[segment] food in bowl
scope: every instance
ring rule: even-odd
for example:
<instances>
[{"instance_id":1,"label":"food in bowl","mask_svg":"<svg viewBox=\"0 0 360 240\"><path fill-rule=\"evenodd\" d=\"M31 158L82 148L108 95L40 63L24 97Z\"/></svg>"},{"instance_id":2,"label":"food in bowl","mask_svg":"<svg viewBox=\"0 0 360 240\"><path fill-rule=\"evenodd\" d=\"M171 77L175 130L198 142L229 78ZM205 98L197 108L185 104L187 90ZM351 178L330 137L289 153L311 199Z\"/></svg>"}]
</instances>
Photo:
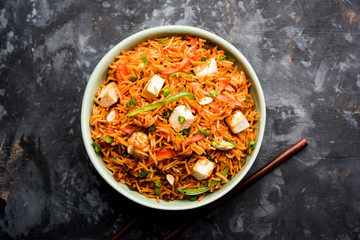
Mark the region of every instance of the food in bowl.
<instances>
[{"instance_id":1,"label":"food in bowl","mask_svg":"<svg viewBox=\"0 0 360 240\"><path fill-rule=\"evenodd\" d=\"M184 37L174 36L170 37L151 39L140 44L132 50L122 51L109 66L107 78L100 87L94 97L94 104L90 122L94 150L101 155L106 166L113 174L115 180L124 184L147 197L166 200L188 199L193 200L202 200L207 193L219 189L237 174L245 163L247 157L254 149L256 133L255 124L259 119L253 98L249 91L251 84L242 70L235 66L232 57L205 39L188 36Z\"/></svg>"}]
</instances>

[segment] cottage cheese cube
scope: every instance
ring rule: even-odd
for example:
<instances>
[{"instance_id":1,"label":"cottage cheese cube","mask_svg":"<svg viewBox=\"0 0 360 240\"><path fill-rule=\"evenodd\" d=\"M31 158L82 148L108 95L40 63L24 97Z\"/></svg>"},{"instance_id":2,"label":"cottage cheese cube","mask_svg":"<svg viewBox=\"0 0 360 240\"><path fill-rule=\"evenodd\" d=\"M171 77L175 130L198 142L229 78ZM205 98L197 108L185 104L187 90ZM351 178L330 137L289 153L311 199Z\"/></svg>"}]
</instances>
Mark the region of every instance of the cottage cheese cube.
<instances>
[{"instance_id":1,"label":"cottage cheese cube","mask_svg":"<svg viewBox=\"0 0 360 240\"><path fill-rule=\"evenodd\" d=\"M236 112L225 119L226 122L232 133L236 134L244 130L249 127L250 127L250 125L247 120L246 117L240 112L238 111Z\"/></svg>"},{"instance_id":2,"label":"cottage cheese cube","mask_svg":"<svg viewBox=\"0 0 360 240\"><path fill-rule=\"evenodd\" d=\"M185 105L182 105L175 108L169 119L169 121L173 129L177 132L179 132L190 127L195 118L191 112L191 111L187 109ZM179 116L181 116L185 118L185 121L182 123L178 122L180 121L178 120Z\"/></svg>"},{"instance_id":3,"label":"cottage cheese cube","mask_svg":"<svg viewBox=\"0 0 360 240\"><path fill-rule=\"evenodd\" d=\"M116 84L113 82L104 87L101 91L97 99L97 103L101 106L104 107L108 107L116 103L118 99Z\"/></svg>"},{"instance_id":4,"label":"cottage cheese cube","mask_svg":"<svg viewBox=\"0 0 360 240\"><path fill-rule=\"evenodd\" d=\"M158 96L162 87L165 82L165 80L157 75L154 75L148 82L145 87L143 91L144 96L148 99L151 100L155 100Z\"/></svg>"},{"instance_id":5,"label":"cottage cheese cube","mask_svg":"<svg viewBox=\"0 0 360 240\"><path fill-rule=\"evenodd\" d=\"M206 158L205 157L198 160L193 167L191 174L192 176L198 180L203 180L211 176L213 170L215 167L215 163L210 161Z\"/></svg>"},{"instance_id":6,"label":"cottage cheese cube","mask_svg":"<svg viewBox=\"0 0 360 240\"><path fill-rule=\"evenodd\" d=\"M206 76L211 76L217 74L218 72L216 60L213 58L211 59L210 60L210 64L206 63L207 64L205 68L202 68L202 66L199 66L195 71L196 76L200 78L204 78Z\"/></svg>"}]
</instances>

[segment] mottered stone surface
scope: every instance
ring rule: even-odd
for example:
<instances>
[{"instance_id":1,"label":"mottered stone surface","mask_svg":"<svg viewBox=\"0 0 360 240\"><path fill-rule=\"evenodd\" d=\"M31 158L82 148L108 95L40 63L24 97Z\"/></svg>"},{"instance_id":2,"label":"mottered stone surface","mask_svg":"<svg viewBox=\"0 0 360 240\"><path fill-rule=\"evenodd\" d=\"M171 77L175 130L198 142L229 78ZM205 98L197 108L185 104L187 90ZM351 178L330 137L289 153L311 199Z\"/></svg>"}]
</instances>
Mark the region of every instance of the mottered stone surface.
<instances>
[{"instance_id":1,"label":"mottered stone surface","mask_svg":"<svg viewBox=\"0 0 360 240\"><path fill-rule=\"evenodd\" d=\"M265 177L178 235L177 239L360 239L360 130L360 94L360 2L355 0L343 1L163 1L0 1L0 238L7 239L109 239L137 214L145 214L145 218L124 235L122 239L160 239L173 230L183 221L196 215L198 211L170 212L146 209L124 198L103 181L90 162L83 146L80 128L80 112L82 97L91 72L104 54L123 39L143 29L170 24L196 26L217 34L230 42L242 52L253 66L263 87L267 106L267 121L263 144L257 159L249 173L254 172L287 148L302 138L307 138L309 146Z\"/></svg>"}]
</instances>

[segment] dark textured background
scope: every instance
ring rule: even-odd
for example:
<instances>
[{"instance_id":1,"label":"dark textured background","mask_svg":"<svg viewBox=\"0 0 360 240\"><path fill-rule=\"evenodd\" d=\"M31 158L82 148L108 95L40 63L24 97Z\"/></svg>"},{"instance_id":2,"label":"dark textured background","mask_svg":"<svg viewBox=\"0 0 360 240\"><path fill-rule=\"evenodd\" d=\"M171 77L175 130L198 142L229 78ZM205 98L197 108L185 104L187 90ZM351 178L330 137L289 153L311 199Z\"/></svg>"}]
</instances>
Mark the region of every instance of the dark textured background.
<instances>
[{"instance_id":1,"label":"dark textured background","mask_svg":"<svg viewBox=\"0 0 360 240\"><path fill-rule=\"evenodd\" d=\"M0 1L0 192L0 239L16 238L41 239L108 239L137 214L145 214L147 218L134 226L122 239L159 239L174 230L182 220L196 215L198 211L168 212L146 209L127 200L108 186L91 165L83 146L80 129L80 111L83 92L91 72L104 54L125 37L149 27L173 24L196 26L217 34L229 41L247 57L257 73L263 87L267 105L267 121L263 145L250 173L254 172L288 147L304 137L311 143L307 148L237 196L179 235L176 239L360 239L360 133L359 129L360 51L360 2L356 0L332 1L161 1L84 1L19 1Z\"/></svg>"}]
</instances>

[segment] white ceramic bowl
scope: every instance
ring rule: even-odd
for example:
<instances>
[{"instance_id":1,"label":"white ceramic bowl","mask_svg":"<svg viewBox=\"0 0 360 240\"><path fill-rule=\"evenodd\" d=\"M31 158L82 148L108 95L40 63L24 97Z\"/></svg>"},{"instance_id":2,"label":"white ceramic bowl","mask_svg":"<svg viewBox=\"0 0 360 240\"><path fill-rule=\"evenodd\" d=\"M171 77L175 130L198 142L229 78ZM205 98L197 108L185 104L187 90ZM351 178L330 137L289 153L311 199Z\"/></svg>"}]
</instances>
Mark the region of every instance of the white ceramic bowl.
<instances>
[{"instance_id":1,"label":"white ceramic bowl","mask_svg":"<svg viewBox=\"0 0 360 240\"><path fill-rule=\"evenodd\" d=\"M92 73L87 85L83 98L81 114L81 127L84 144L88 155L94 166L99 173L113 188L124 196L142 205L152 208L164 210L185 210L200 207L210 203L222 197L238 184L242 180L253 164L259 151L262 141L265 127L266 115L264 95L259 81L255 72L248 61L235 47L225 40L214 34L199 28L175 25L176 26L164 26L147 29L130 36L119 43L108 52L106 54L97 65ZM252 153L248 158L241 171L228 183L224 184L222 189L218 190L213 193L208 193L202 201L177 200L168 202L162 201L158 204L155 199L148 198L135 191L131 191L127 186L116 181L113 177L111 172L105 166L100 156L97 155L91 145L92 142L90 130L89 120L94 102L94 96L102 82L106 79L109 64L113 62L115 57L122 51L130 49L147 40L160 37L173 36L173 35L184 36L188 35L202 38L208 40L232 56L237 61L234 63L242 68L252 85L250 92L252 95L256 105L256 109L260 116L260 118L256 125L257 136L255 141L256 145Z\"/></svg>"}]
</instances>

